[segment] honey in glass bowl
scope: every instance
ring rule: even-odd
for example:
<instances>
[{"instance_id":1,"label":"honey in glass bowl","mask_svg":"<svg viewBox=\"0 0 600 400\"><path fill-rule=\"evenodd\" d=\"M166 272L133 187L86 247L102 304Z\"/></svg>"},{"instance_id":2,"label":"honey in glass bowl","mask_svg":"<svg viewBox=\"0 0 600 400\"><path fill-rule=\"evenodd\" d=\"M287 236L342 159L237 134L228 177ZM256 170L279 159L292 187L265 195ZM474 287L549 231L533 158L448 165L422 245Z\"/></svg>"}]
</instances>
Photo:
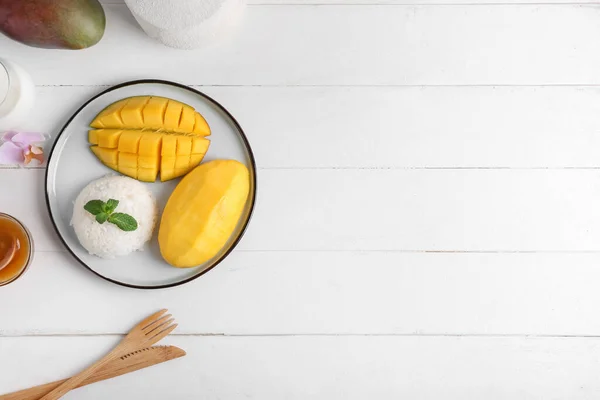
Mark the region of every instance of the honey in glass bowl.
<instances>
[{"instance_id":1,"label":"honey in glass bowl","mask_svg":"<svg viewBox=\"0 0 600 400\"><path fill-rule=\"evenodd\" d=\"M4 213L0 213L0 287L13 282L23 275L31 263L33 252L33 243L29 233L25 226L16 219Z\"/></svg>"}]
</instances>

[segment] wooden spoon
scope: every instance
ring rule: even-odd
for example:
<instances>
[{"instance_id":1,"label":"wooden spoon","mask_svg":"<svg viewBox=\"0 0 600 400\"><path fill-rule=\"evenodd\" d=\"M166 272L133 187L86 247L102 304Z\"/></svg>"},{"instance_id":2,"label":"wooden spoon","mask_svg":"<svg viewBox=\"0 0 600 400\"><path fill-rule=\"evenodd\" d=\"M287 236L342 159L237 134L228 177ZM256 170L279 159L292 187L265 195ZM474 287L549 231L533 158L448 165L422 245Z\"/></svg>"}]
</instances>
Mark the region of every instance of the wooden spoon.
<instances>
[{"instance_id":1,"label":"wooden spoon","mask_svg":"<svg viewBox=\"0 0 600 400\"><path fill-rule=\"evenodd\" d=\"M8 266L14 257L19 246L17 238L13 236L6 234L0 234L0 270Z\"/></svg>"}]
</instances>

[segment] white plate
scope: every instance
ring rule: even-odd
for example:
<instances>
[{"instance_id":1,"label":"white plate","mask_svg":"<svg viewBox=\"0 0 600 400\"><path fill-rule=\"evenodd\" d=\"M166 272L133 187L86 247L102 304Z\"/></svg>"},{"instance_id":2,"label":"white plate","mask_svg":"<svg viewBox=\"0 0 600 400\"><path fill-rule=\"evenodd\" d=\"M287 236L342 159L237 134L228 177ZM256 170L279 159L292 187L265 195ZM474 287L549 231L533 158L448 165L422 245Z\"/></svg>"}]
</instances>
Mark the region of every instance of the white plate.
<instances>
[{"instance_id":1,"label":"white plate","mask_svg":"<svg viewBox=\"0 0 600 400\"><path fill-rule=\"evenodd\" d=\"M60 132L49 157L46 176L46 198L51 219L60 237L67 248L80 263L101 277L115 283L130 287L147 289L171 287L191 281L215 266L231 252L243 234L252 214L256 195L256 169L253 154L243 130L226 109L209 97L191 88L171 82L155 80L143 80L124 83L109 89L91 99L78 110ZM197 267L181 269L170 266L162 258L158 248L156 228L152 239L143 251L134 252L127 256L108 261L89 254L80 244L70 223L73 210L73 202L80 191L90 182L110 173L116 173L103 165L90 151L87 136L89 125L96 115L107 106L123 98L141 95L153 95L171 98L190 105L204 116L211 128L211 143L204 161L219 159L236 159L248 167L251 177L251 190L245 210L235 231L226 245L215 258ZM166 182L145 183L156 196L160 211L164 209L167 199L180 179Z\"/></svg>"}]
</instances>

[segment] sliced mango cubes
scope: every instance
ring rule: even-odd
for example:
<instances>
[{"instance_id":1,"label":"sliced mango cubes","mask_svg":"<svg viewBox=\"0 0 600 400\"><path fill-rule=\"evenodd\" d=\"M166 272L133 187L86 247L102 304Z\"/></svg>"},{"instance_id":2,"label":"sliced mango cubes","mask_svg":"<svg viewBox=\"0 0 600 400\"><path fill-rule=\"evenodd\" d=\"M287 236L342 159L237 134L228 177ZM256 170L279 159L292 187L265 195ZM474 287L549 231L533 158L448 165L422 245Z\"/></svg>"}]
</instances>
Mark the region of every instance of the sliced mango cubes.
<instances>
[{"instance_id":1,"label":"sliced mango cubes","mask_svg":"<svg viewBox=\"0 0 600 400\"><path fill-rule=\"evenodd\" d=\"M204 137L210 135L210 129L204 118L190 106L167 98L152 96L141 96L123 99L107 107L91 122L91 128L97 128L89 131L88 138L93 153L107 166L123 174L142 181L154 182L160 172L161 181L173 179L187 174L201 162L208 149L210 142Z\"/></svg>"}]
</instances>

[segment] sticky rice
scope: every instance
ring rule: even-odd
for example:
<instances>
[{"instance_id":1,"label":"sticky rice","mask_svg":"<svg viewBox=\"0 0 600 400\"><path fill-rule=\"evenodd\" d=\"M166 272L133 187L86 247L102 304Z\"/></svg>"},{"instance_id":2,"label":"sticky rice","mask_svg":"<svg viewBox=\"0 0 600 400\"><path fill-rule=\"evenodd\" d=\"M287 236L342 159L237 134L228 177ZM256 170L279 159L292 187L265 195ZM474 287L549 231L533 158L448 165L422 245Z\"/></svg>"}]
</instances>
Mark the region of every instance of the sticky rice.
<instances>
[{"instance_id":1,"label":"sticky rice","mask_svg":"<svg viewBox=\"0 0 600 400\"><path fill-rule=\"evenodd\" d=\"M122 176L107 176L92 182L83 189L75 201L71 223L80 243L90 254L103 258L110 259L143 249L145 243L151 239L157 218L158 211L156 201L152 193L140 182L131 178ZM85 204L92 200L101 200L106 202L110 199L115 199L119 201L116 212L129 214L137 220L138 228L133 231L124 231L112 223L106 222L102 224L97 222L94 215L84 209Z\"/></svg>"}]
</instances>

